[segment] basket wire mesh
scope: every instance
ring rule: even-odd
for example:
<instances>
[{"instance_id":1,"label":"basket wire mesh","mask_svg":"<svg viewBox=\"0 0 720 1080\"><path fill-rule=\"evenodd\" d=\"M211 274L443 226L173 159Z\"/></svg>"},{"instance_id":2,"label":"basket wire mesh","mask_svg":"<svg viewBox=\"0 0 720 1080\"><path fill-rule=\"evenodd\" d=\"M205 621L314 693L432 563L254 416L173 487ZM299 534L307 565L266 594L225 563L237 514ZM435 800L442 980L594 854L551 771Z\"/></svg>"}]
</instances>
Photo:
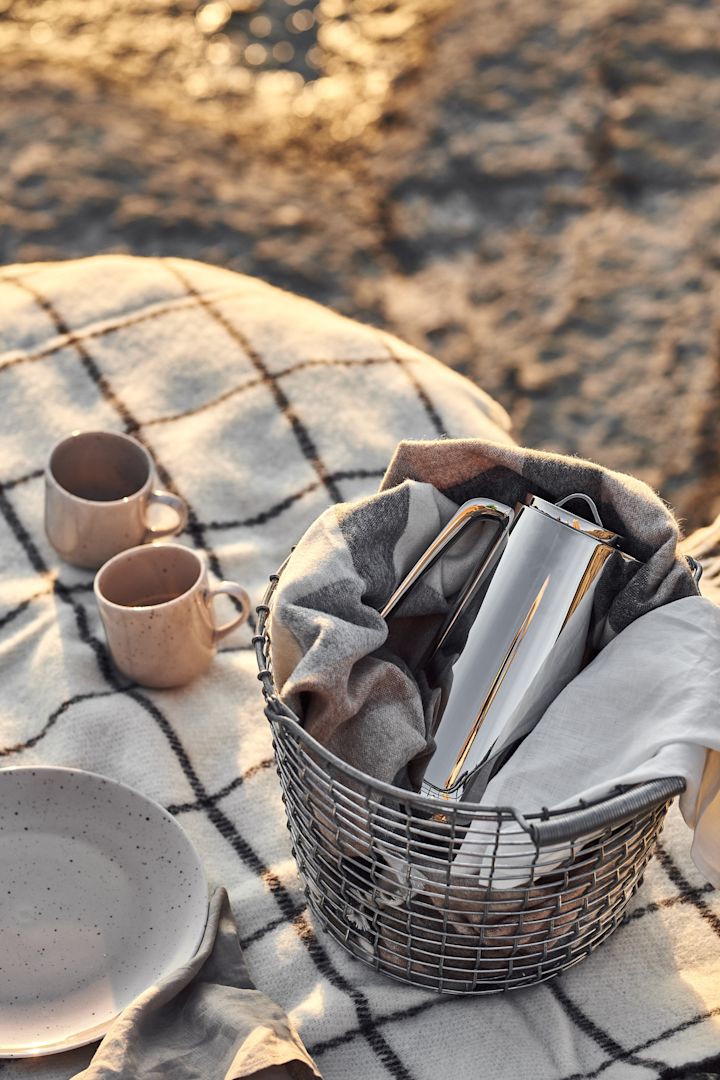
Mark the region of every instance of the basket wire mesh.
<instances>
[{"instance_id":1,"label":"basket wire mesh","mask_svg":"<svg viewBox=\"0 0 720 1080\"><path fill-rule=\"evenodd\" d=\"M419 987L452 994L485 994L541 983L582 960L615 930L640 883L672 798L685 788L682 778L661 779L616 792L592 805L581 803L569 810L524 815L512 808L440 801L375 780L333 755L304 730L296 716L280 699L273 681L268 616L279 574L275 574L259 611L254 640L292 846L310 909L321 926L353 956L391 977Z\"/></svg>"}]
</instances>

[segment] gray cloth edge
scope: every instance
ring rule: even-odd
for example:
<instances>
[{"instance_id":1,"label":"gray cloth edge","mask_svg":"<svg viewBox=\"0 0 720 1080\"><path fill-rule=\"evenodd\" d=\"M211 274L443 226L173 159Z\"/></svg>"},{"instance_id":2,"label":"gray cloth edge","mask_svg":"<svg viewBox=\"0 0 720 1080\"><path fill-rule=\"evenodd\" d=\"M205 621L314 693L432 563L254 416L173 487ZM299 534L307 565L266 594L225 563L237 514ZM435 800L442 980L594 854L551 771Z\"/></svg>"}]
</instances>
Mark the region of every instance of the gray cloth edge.
<instances>
[{"instance_id":1,"label":"gray cloth edge","mask_svg":"<svg viewBox=\"0 0 720 1080\"><path fill-rule=\"evenodd\" d=\"M204 981L199 978L206 967L212 975L214 955L228 942L231 930L237 952L225 974L241 985L235 987L252 1007L247 1011L266 1017L267 1023L254 1027L253 1034L263 1028L260 1044L248 1046L247 1038L219 1049L233 1054L228 1068L220 1064L221 1071L211 1071L213 1063L208 1060L208 1070L197 1074L197 1080L239 1080L253 1076L275 1080L308 1080L321 1075L285 1013L261 992L254 988L246 971L227 892L224 887L217 887L211 896L205 930L199 948L191 960L168 974L158 984L148 988L119 1014L102 1040L89 1066L71 1080L154 1080L161 1075L178 1076L181 1072L158 1072L153 1064L149 1073L141 1069L143 1049L154 1051L152 1023L181 993ZM194 1075L183 1070L182 1077Z\"/></svg>"}]
</instances>

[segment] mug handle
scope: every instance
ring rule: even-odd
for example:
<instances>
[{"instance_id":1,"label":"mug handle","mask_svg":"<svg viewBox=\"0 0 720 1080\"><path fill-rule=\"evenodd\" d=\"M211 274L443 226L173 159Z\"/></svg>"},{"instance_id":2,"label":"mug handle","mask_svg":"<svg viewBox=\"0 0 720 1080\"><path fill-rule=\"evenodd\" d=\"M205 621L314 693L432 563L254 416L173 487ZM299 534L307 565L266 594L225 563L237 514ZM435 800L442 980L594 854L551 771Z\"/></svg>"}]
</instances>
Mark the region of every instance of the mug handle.
<instances>
[{"instance_id":1,"label":"mug handle","mask_svg":"<svg viewBox=\"0 0 720 1080\"><path fill-rule=\"evenodd\" d=\"M241 605L241 611L237 616L221 626L214 626L214 641L217 642L221 640L237 627L247 621L251 611L251 601L247 591L237 583L230 581L221 581L219 585L209 590L207 594L208 603L211 609L213 600L220 595L227 595L237 600Z\"/></svg>"},{"instance_id":2,"label":"mug handle","mask_svg":"<svg viewBox=\"0 0 720 1080\"><path fill-rule=\"evenodd\" d=\"M186 524L188 514L186 504L183 499L169 492L160 489L151 491L148 497L148 504L153 503L165 505L174 510L178 517L178 521L174 525L164 528L154 528L146 524L146 540L154 540L178 534L183 530Z\"/></svg>"}]
</instances>

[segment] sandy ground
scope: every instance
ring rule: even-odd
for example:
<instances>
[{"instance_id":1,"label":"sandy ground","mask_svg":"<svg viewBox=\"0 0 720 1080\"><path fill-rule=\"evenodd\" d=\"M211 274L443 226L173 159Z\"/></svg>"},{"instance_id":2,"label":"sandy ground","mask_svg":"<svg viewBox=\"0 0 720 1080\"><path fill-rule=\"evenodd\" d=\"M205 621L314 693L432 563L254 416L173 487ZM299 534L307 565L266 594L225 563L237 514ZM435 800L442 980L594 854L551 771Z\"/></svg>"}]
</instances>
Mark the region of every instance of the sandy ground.
<instances>
[{"instance_id":1,"label":"sandy ground","mask_svg":"<svg viewBox=\"0 0 720 1080\"><path fill-rule=\"evenodd\" d=\"M690 525L700 524L720 509L720 23L712 0L682 4L655 0L327 0L214 0L204 5L163 0L0 0L0 258L4 261L63 258L103 251L184 255L253 273L397 332L481 383L511 410L519 437L530 444L577 453L638 474L660 490Z\"/></svg>"}]
</instances>

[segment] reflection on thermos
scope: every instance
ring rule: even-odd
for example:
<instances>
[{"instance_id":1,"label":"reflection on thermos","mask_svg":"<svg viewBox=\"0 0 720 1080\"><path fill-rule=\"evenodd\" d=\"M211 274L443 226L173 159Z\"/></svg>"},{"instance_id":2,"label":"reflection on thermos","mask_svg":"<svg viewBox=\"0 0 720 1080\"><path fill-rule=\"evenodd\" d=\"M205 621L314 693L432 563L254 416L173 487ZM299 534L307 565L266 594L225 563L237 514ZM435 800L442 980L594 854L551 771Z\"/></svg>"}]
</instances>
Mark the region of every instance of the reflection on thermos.
<instances>
[{"instance_id":1,"label":"reflection on thermos","mask_svg":"<svg viewBox=\"0 0 720 1080\"><path fill-rule=\"evenodd\" d=\"M495 522L498 536L468 580L422 666L430 682L441 688L434 728L436 747L427 767L422 791L434 797L478 800L490 778L534 726L555 696L580 670L585 661L594 595L610 556L618 550L619 536L603 527L594 502L584 494L574 494L555 504L532 495L514 510L500 503L478 498L464 504L415 565L381 612L387 620L414 586L471 523L479 520ZM577 499L589 506L594 521L575 515L565 507ZM624 560L636 561L619 552Z\"/></svg>"}]
</instances>

